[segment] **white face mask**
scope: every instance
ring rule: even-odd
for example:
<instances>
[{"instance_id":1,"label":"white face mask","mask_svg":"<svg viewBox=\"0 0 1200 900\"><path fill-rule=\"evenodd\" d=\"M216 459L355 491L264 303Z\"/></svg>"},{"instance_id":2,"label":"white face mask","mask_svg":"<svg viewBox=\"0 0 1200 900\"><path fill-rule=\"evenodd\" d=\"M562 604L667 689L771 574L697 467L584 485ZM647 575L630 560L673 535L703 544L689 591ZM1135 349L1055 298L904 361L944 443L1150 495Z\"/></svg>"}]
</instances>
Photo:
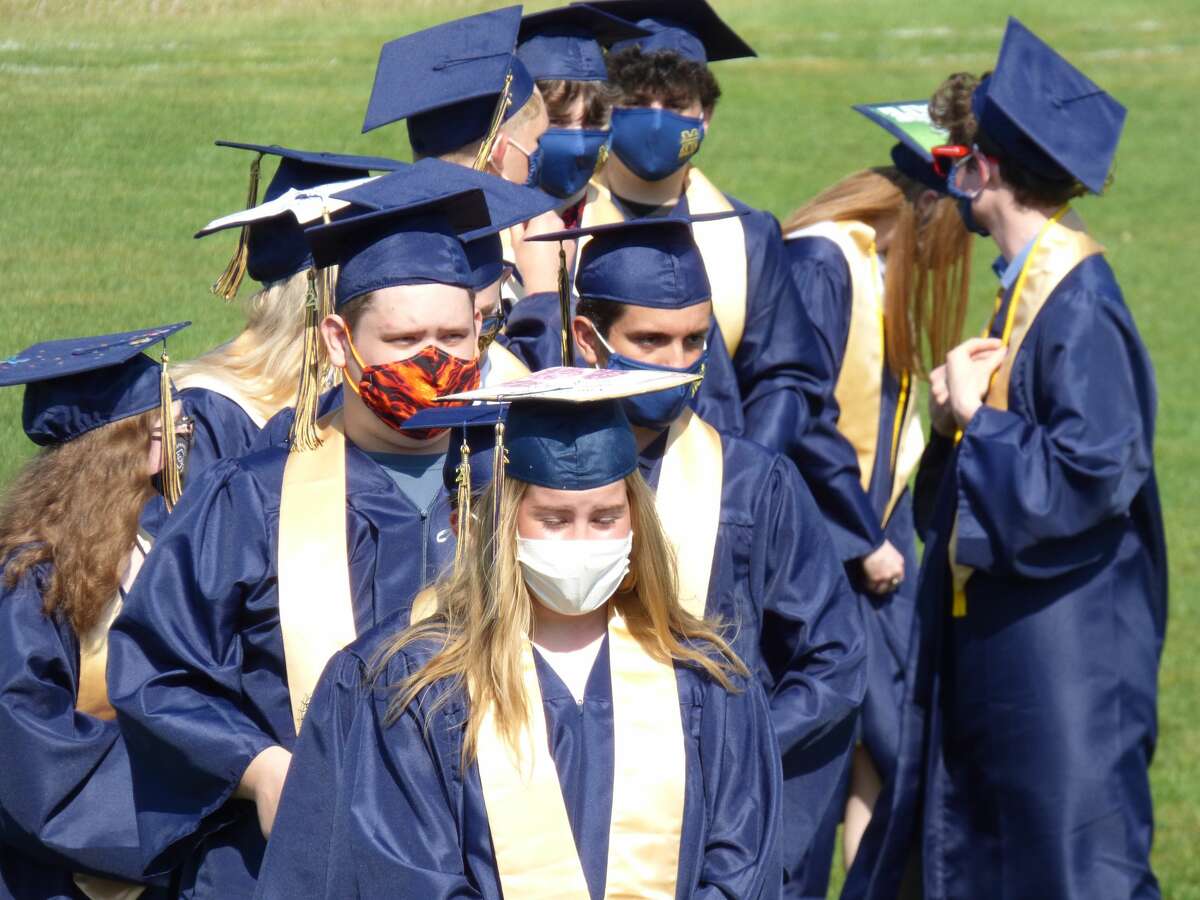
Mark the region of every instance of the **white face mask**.
<instances>
[{"instance_id":1,"label":"white face mask","mask_svg":"<svg viewBox=\"0 0 1200 900\"><path fill-rule=\"evenodd\" d=\"M600 608L616 591L628 571L633 536L632 532L622 539L576 540L517 539L518 555L526 584L537 599L550 610L566 615L582 615Z\"/></svg>"}]
</instances>

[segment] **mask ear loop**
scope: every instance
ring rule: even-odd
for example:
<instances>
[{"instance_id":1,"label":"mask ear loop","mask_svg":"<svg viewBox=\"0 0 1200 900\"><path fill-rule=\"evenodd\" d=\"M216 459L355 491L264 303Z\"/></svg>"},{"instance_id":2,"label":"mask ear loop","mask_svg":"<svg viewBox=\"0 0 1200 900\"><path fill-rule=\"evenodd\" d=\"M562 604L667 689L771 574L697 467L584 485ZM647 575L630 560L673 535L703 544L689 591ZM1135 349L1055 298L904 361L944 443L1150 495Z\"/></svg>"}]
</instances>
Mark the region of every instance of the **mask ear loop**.
<instances>
[{"instance_id":1,"label":"mask ear loop","mask_svg":"<svg viewBox=\"0 0 1200 900\"><path fill-rule=\"evenodd\" d=\"M343 323L348 348L352 357L362 372L366 371L367 367L358 352L353 342L350 327L348 323ZM348 377L348 366L343 366L343 382L348 385L356 395L361 396L361 391L356 380Z\"/></svg>"},{"instance_id":2,"label":"mask ear loop","mask_svg":"<svg viewBox=\"0 0 1200 900\"><path fill-rule=\"evenodd\" d=\"M589 319L584 318L598 340L610 356L617 355L615 351L599 331L593 322ZM597 361L595 368L600 368Z\"/></svg>"}]
</instances>

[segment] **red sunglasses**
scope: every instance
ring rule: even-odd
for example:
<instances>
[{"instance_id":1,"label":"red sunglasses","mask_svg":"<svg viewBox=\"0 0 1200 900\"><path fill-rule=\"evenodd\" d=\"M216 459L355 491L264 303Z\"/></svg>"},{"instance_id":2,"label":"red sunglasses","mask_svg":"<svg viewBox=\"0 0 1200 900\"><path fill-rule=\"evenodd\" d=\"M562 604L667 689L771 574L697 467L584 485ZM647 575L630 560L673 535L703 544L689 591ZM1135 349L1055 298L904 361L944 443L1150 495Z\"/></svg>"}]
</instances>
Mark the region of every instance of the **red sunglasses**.
<instances>
[{"instance_id":1,"label":"red sunglasses","mask_svg":"<svg viewBox=\"0 0 1200 900\"><path fill-rule=\"evenodd\" d=\"M970 155L972 150L968 147L963 145L946 144L932 147L931 152L933 159L933 169L939 177L947 177L954 164Z\"/></svg>"}]
</instances>

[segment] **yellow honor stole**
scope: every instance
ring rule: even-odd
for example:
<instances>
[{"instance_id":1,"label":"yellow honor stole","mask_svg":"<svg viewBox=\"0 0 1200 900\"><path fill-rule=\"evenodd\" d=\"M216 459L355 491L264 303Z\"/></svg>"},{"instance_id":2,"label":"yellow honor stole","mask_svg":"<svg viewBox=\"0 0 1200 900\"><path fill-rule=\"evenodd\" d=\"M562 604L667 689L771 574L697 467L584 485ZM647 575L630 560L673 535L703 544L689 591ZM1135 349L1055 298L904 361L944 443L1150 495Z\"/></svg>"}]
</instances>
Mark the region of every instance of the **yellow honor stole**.
<instances>
[{"instance_id":1,"label":"yellow honor stole","mask_svg":"<svg viewBox=\"0 0 1200 900\"><path fill-rule=\"evenodd\" d=\"M606 887L607 898L674 898L676 885L686 785L686 748L674 665L651 657L631 633L623 617L614 608L608 623L613 712L614 777ZM522 645L521 666L529 720L515 751L499 733L490 712L483 719L478 737L478 763L484 799L503 895L524 900L589 897L554 760L550 752L546 719L531 641Z\"/></svg>"},{"instance_id":2,"label":"yellow honor stole","mask_svg":"<svg viewBox=\"0 0 1200 900\"><path fill-rule=\"evenodd\" d=\"M1081 218L1065 205L1039 231L1018 276L1008 305L1001 338L1006 348L1006 357L993 377L984 401L986 405L999 410L1007 410L1010 377L1016 357L1026 336L1044 305L1063 279L1085 259L1104 252L1104 248L1090 237ZM950 535L949 556L953 586L952 616L961 617L967 615L966 584L974 570L955 561L959 526L956 518ZM992 325L1001 311L1004 293L1002 289L998 295ZM990 325L984 332L985 338L992 330Z\"/></svg>"},{"instance_id":3,"label":"yellow honor stole","mask_svg":"<svg viewBox=\"0 0 1200 900\"><path fill-rule=\"evenodd\" d=\"M198 374L187 375L175 382L176 389L181 391L185 389L194 388L205 389L224 397L239 406L260 430L265 426L267 419L245 394L237 387L229 382L213 375L196 373Z\"/></svg>"},{"instance_id":4,"label":"yellow honor stole","mask_svg":"<svg viewBox=\"0 0 1200 900\"><path fill-rule=\"evenodd\" d=\"M748 282L748 267L743 223L740 216L692 224L693 238L701 254L712 293L713 313L721 329L723 340L731 359L737 351L745 328ZM589 184L580 225L586 227L624 221L626 217L617 206L601 171ZM690 213L697 215L734 210L732 204L698 169L693 167L689 170L685 195ZM577 244L578 255L588 238L584 237Z\"/></svg>"},{"instance_id":5,"label":"yellow honor stole","mask_svg":"<svg viewBox=\"0 0 1200 900\"><path fill-rule=\"evenodd\" d=\"M786 238L820 237L830 240L838 246L849 267L852 289L850 324L843 361L835 387L835 397L839 405L838 429L855 450L860 472L860 482L864 492L869 491L880 441L882 405L882 379L886 366L884 281L879 270L874 229L857 221L829 221L815 224L789 234ZM924 439L911 395L909 372L904 372L900 380L900 390L885 452L889 454L892 479L890 496L880 523L886 523L919 461L924 447Z\"/></svg>"}]
</instances>

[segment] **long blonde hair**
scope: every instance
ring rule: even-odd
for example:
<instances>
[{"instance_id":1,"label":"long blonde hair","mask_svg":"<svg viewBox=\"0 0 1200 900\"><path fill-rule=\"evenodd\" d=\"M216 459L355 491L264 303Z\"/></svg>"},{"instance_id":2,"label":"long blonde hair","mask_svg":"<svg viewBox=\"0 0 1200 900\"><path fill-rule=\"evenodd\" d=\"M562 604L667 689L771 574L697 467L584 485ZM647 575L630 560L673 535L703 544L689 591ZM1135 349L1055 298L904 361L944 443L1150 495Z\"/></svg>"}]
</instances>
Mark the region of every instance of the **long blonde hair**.
<instances>
[{"instance_id":1,"label":"long blonde hair","mask_svg":"<svg viewBox=\"0 0 1200 900\"><path fill-rule=\"evenodd\" d=\"M521 671L521 645L532 633L532 602L517 557L517 515L528 484L508 477L503 483L499 514L494 528L490 514L494 487L489 487L476 509L488 511L470 529L474 534L459 566L436 585L437 611L432 617L403 631L382 652L372 668L377 678L391 657L413 643L432 640L439 648L420 669L398 684L389 707L389 719L394 721L422 692L443 679L450 679L452 689L466 688L471 701L463 739L463 766L474 761L480 722L490 708L502 736L515 748L529 717ZM747 669L719 632L718 624L691 616L679 603L674 554L655 512L654 495L637 471L625 479L634 537L629 572L613 600L639 642L655 659L680 661L701 670L728 690L734 690L733 675L747 676ZM444 691L428 706L430 714L450 698L451 691Z\"/></svg>"},{"instance_id":2,"label":"long blonde hair","mask_svg":"<svg viewBox=\"0 0 1200 900\"><path fill-rule=\"evenodd\" d=\"M856 172L823 191L789 217L783 229L785 234L824 221L860 221L869 225L894 218L895 223L887 253L884 295L885 344L889 369L898 377L905 372L927 375L931 360L938 364L961 339L969 289L971 236L963 225L953 199L939 197L928 220L918 223L915 205L927 188L890 166Z\"/></svg>"},{"instance_id":3,"label":"long blonde hair","mask_svg":"<svg viewBox=\"0 0 1200 900\"><path fill-rule=\"evenodd\" d=\"M269 283L243 301L246 326L238 336L193 359L172 366L172 378L185 387L188 376L206 376L229 382L254 405L263 418L268 419L282 409L295 404L303 365L304 349L305 307L308 293L307 269L286 278ZM316 341L322 386L332 386L340 381L340 374L330 368L323 341Z\"/></svg>"}]
</instances>

